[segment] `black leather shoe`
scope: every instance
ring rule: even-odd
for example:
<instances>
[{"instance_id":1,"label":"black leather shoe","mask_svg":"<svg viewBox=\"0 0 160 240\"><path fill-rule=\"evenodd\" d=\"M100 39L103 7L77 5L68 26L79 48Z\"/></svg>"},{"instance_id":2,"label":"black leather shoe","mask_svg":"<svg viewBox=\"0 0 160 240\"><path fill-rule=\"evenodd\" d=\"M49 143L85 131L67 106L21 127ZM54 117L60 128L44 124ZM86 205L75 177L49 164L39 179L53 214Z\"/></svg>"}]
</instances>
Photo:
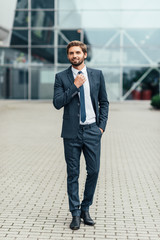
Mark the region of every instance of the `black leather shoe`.
<instances>
[{"instance_id":1,"label":"black leather shoe","mask_svg":"<svg viewBox=\"0 0 160 240\"><path fill-rule=\"evenodd\" d=\"M79 216L73 216L72 221L70 225L70 228L73 230L78 230L80 228L80 224L81 220Z\"/></svg>"},{"instance_id":2,"label":"black leather shoe","mask_svg":"<svg viewBox=\"0 0 160 240\"><path fill-rule=\"evenodd\" d=\"M83 219L84 223L84 224L92 226L96 224L95 223L91 218L89 212L90 211L81 211L81 216L79 216Z\"/></svg>"}]
</instances>

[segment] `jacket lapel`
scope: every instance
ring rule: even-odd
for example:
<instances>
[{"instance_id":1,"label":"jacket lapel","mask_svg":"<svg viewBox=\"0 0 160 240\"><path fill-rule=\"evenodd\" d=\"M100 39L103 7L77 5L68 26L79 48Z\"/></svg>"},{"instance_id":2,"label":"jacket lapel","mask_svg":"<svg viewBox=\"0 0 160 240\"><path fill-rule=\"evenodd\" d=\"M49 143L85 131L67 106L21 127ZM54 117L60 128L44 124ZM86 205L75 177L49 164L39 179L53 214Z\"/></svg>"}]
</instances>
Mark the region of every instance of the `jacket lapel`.
<instances>
[{"instance_id":1,"label":"jacket lapel","mask_svg":"<svg viewBox=\"0 0 160 240\"><path fill-rule=\"evenodd\" d=\"M94 82L93 79L94 81L93 77L93 73L91 69L87 68L88 80L89 80L90 90L90 95L93 103L93 86Z\"/></svg>"},{"instance_id":2,"label":"jacket lapel","mask_svg":"<svg viewBox=\"0 0 160 240\"><path fill-rule=\"evenodd\" d=\"M67 71L68 78L71 84L73 84L74 80L73 74L71 68L71 66L70 66Z\"/></svg>"}]
</instances>

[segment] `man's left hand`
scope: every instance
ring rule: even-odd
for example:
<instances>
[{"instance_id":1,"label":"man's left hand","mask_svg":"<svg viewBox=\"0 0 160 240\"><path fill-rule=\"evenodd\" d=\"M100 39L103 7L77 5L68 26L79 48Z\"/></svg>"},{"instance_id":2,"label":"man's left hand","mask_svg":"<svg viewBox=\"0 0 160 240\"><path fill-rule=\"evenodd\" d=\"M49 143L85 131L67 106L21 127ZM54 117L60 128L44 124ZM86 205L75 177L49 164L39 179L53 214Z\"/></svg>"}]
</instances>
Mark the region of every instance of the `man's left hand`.
<instances>
[{"instance_id":1,"label":"man's left hand","mask_svg":"<svg viewBox=\"0 0 160 240\"><path fill-rule=\"evenodd\" d=\"M103 134L104 130L103 132L103 129L99 128L102 134Z\"/></svg>"}]
</instances>

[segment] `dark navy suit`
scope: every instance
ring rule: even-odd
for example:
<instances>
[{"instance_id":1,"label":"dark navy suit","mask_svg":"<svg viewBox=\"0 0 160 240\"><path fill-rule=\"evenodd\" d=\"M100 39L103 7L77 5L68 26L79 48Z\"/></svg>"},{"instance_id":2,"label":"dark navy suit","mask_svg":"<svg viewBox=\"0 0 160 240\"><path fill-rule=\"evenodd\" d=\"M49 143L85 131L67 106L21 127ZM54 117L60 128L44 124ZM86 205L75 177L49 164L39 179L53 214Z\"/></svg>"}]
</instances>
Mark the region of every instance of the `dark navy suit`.
<instances>
[{"instance_id":1,"label":"dark navy suit","mask_svg":"<svg viewBox=\"0 0 160 240\"><path fill-rule=\"evenodd\" d=\"M70 67L64 71L57 74L55 79L53 103L56 109L64 107L62 131L61 135L64 139L64 147L65 157L67 165L67 185L69 200L69 207L71 212L73 216L80 215L80 204L78 191L78 183L80 164L80 159L81 151L83 151L86 163L87 177L85 187L84 196L83 200L81 204L81 209L84 211L88 210L90 205L92 204L95 189L98 177L100 161L100 148L101 132L99 128L105 130L106 125L108 117L109 104L106 91L104 78L102 72L103 71L87 68L87 72L89 81L90 89L90 94L93 107L96 117L96 122L92 124L84 126L80 125L80 102L78 94L79 90L74 84L74 79L71 67Z\"/></svg>"}]
</instances>

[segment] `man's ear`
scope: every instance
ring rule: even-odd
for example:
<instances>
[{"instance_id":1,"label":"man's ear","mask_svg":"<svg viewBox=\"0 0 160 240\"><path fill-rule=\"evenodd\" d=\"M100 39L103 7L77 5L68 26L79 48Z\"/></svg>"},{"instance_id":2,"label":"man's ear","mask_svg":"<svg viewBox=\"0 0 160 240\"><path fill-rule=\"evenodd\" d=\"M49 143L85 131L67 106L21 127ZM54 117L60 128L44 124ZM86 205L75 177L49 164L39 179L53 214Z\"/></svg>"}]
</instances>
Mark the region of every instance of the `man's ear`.
<instances>
[{"instance_id":1,"label":"man's ear","mask_svg":"<svg viewBox=\"0 0 160 240\"><path fill-rule=\"evenodd\" d=\"M86 59L87 58L87 54L86 52L84 58Z\"/></svg>"}]
</instances>

